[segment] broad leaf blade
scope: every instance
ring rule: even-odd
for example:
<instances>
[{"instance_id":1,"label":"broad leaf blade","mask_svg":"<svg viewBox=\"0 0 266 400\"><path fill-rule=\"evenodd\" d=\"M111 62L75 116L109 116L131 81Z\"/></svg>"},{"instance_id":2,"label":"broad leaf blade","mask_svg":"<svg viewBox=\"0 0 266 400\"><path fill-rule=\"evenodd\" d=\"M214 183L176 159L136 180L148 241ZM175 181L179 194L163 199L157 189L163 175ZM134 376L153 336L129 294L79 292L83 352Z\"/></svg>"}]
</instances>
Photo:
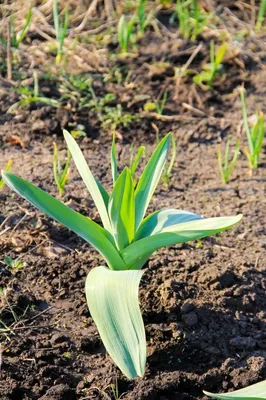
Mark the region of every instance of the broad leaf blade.
<instances>
[{"instance_id":1,"label":"broad leaf blade","mask_svg":"<svg viewBox=\"0 0 266 400\"><path fill-rule=\"evenodd\" d=\"M113 235L118 249L122 250L126 247L133 241L135 232L135 213L134 190L132 178L129 168L125 168L119 177L116 182L113 190L110 197L108 208L112 229Z\"/></svg>"},{"instance_id":2,"label":"broad leaf blade","mask_svg":"<svg viewBox=\"0 0 266 400\"><path fill-rule=\"evenodd\" d=\"M194 213L181 210L171 209L165 209L163 210L157 211L151 214L144 219L141 224L135 236L135 241L145 237L160 233L167 228L169 228L178 224L184 223L195 220L202 219L203 217Z\"/></svg>"},{"instance_id":3,"label":"broad leaf blade","mask_svg":"<svg viewBox=\"0 0 266 400\"><path fill-rule=\"evenodd\" d=\"M107 210L105 204L103 197L96 181L83 155L83 154L75 140L72 136L68 131L64 130L63 133L68 147L70 151L77 168L88 190L91 195L98 210L104 226L109 232L111 232L111 228Z\"/></svg>"},{"instance_id":4,"label":"broad leaf blade","mask_svg":"<svg viewBox=\"0 0 266 400\"><path fill-rule=\"evenodd\" d=\"M130 379L135 377L144 375L146 356L146 344L144 327L138 300L138 293L139 283L142 276L142 271L112 271L103 267L99 267L92 270L88 275L86 282L86 295L89 309L92 317L97 327L102 340L108 352L113 360L125 375Z\"/></svg>"},{"instance_id":5,"label":"broad leaf blade","mask_svg":"<svg viewBox=\"0 0 266 400\"><path fill-rule=\"evenodd\" d=\"M125 269L125 265L114 246L112 244L107 238L108 234L104 229L93 221L86 217L69 208L61 202L34 185L10 173L2 172L3 178L6 184L17 193L50 217L61 223L84 239L97 249L112 269Z\"/></svg>"},{"instance_id":6,"label":"broad leaf blade","mask_svg":"<svg viewBox=\"0 0 266 400\"><path fill-rule=\"evenodd\" d=\"M146 257L146 258L156 250L162 247L178 244L206 237L210 235L219 233L229 228L241 220L242 215L231 217L222 217L203 219L193 221L175 225L163 228L160 233L138 240L130 245L121 252L122 257L129 269L130 268L140 268L139 260Z\"/></svg>"},{"instance_id":7,"label":"broad leaf blade","mask_svg":"<svg viewBox=\"0 0 266 400\"><path fill-rule=\"evenodd\" d=\"M167 157L170 141L170 134L168 134L159 144L148 162L141 176L136 189L135 194L136 223L136 229L138 228L145 214L147 208L161 176Z\"/></svg>"},{"instance_id":8,"label":"broad leaf blade","mask_svg":"<svg viewBox=\"0 0 266 400\"><path fill-rule=\"evenodd\" d=\"M262 400L266 399L266 381L263 381L256 384L249 386L246 388L235 391L229 393L221 394L216 394L205 391L203 393L215 399L230 400Z\"/></svg>"}]
</instances>

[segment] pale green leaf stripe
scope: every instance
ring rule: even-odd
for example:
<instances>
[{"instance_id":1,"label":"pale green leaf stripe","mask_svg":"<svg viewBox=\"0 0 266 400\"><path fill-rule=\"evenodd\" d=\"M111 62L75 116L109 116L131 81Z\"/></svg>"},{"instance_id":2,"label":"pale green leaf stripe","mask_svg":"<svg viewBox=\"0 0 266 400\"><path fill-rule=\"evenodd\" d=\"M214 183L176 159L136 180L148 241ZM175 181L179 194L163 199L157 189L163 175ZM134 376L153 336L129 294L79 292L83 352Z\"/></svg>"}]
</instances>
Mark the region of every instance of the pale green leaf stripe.
<instances>
[{"instance_id":1,"label":"pale green leaf stripe","mask_svg":"<svg viewBox=\"0 0 266 400\"><path fill-rule=\"evenodd\" d=\"M126 376L130 379L144 375L146 359L146 343L144 326L140 310L138 299L138 290L143 271L112 271L102 267L98 267L89 272L86 282L86 296L90 313L96 325L102 340L106 349L115 363Z\"/></svg>"},{"instance_id":2,"label":"pale green leaf stripe","mask_svg":"<svg viewBox=\"0 0 266 400\"><path fill-rule=\"evenodd\" d=\"M167 157L170 141L170 132L159 144L148 162L141 176L136 189L135 193L136 225L136 230L137 230L145 214L147 208L161 176Z\"/></svg>"},{"instance_id":3,"label":"pale green leaf stripe","mask_svg":"<svg viewBox=\"0 0 266 400\"><path fill-rule=\"evenodd\" d=\"M262 400L266 399L266 381L263 381L258 383L239 390L223 394L216 394L205 391L203 393L215 399L230 400Z\"/></svg>"},{"instance_id":4,"label":"pale green leaf stripe","mask_svg":"<svg viewBox=\"0 0 266 400\"><path fill-rule=\"evenodd\" d=\"M150 255L159 248L176 244L183 243L193 240L199 239L214 234L218 233L229 228L241 220L242 215L230 217L222 217L203 219L179 224L162 229L161 233L156 234L139 240L134 242L121 252L122 257L129 268L139 268L140 266L138 260L143 257Z\"/></svg>"},{"instance_id":5,"label":"pale green leaf stripe","mask_svg":"<svg viewBox=\"0 0 266 400\"><path fill-rule=\"evenodd\" d=\"M121 251L126 247L133 241L135 233L135 213L134 190L133 183L130 170L127 168L125 168L118 178L116 182L113 190L110 197L108 208L109 215L111 223L113 235L118 249Z\"/></svg>"},{"instance_id":6,"label":"pale green leaf stripe","mask_svg":"<svg viewBox=\"0 0 266 400\"><path fill-rule=\"evenodd\" d=\"M57 221L61 223L84 239L97 249L109 266L113 269L125 269L126 267L119 254L115 248L105 235L109 234L104 229L93 221L87 218L66 206L61 202L34 185L12 174L3 171L2 175L5 182L8 186L40 210Z\"/></svg>"},{"instance_id":7,"label":"pale green leaf stripe","mask_svg":"<svg viewBox=\"0 0 266 400\"><path fill-rule=\"evenodd\" d=\"M96 181L84 157L82 152L79 147L74 138L70 135L68 131L63 130L64 137L66 141L68 147L70 151L77 168L88 190L92 197L97 208L103 223L104 227L110 232L111 232L110 220L109 219L108 214L103 197Z\"/></svg>"},{"instance_id":8,"label":"pale green leaf stripe","mask_svg":"<svg viewBox=\"0 0 266 400\"><path fill-rule=\"evenodd\" d=\"M118 177L117 159L116 153L115 136L116 135L113 135L113 139L111 149L111 167L113 182L114 185Z\"/></svg>"},{"instance_id":9,"label":"pale green leaf stripe","mask_svg":"<svg viewBox=\"0 0 266 400\"><path fill-rule=\"evenodd\" d=\"M139 240L139 239L159 233L168 228L174 225L175 226L178 224L184 223L195 220L203 219L203 217L194 213L182 210L170 209L163 209L155 212L147 216L142 222L135 236L135 241Z\"/></svg>"}]
</instances>

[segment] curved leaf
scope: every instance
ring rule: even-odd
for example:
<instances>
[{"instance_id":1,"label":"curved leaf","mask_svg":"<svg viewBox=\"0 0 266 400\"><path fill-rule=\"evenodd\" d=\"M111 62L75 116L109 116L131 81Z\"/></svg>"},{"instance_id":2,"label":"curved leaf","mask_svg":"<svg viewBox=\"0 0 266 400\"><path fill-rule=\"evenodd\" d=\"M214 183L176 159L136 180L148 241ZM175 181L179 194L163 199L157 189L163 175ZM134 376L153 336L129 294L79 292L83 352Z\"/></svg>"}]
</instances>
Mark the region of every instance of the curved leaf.
<instances>
[{"instance_id":1,"label":"curved leaf","mask_svg":"<svg viewBox=\"0 0 266 400\"><path fill-rule=\"evenodd\" d=\"M139 260L146 258L159 248L202 238L214 234L218 233L229 228L241 220L242 215L230 217L222 217L203 219L188 222L167 227L160 233L138 240L130 245L121 252L122 257L129 269L130 268L137 268L141 267Z\"/></svg>"},{"instance_id":2,"label":"curved leaf","mask_svg":"<svg viewBox=\"0 0 266 400\"><path fill-rule=\"evenodd\" d=\"M215 399L230 400L262 400L266 399L266 381L263 381L256 384L246 387L246 388L227 393L223 394L215 394L205 391L203 391L206 395Z\"/></svg>"},{"instance_id":3,"label":"curved leaf","mask_svg":"<svg viewBox=\"0 0 266 400\"><path fill-rule=\"evenodd\" d=\"M133 378L144 375L146 359L146 348L145 331L138 300L138 291L139 285L143 272L134 270L128 271L111 271L101 266L90 271L87 277L86 284L86 297L91 315L97 327L102 340L108 352L113 360L123 373L129 378Z\"/></svg>"},{"instance_id":4,"label":"curved leaf","mask_svg":"<svg viewBox=\"0 0 266 400\"><path fill-rule=\"evenodd\" d=\"M88 190L91 195L98 210L104 226L110 233L111 231L111 227L109 218L107 210L105 205L105 201L101 193L101 189L98 185L86 161L84 156L77 143L71 134L67 131L63 130L64 137L80 175L84 182Z\"/></svg>"},{"instance_id":5,"label":"curved leaf","mask_svg":"<svg viewBox=\"0 0 266 400\"><path fill-rule=\"evenodd\" d=\"M134 190L133 183L130 171L128 168L125 168L118 178L116 182L113 190L110 197L108 208L112 229L113 235L118 249L122 250L126 247L133 241L135 232L135 213Z\"/></svg>"},{"instance_id":6,"label":"curved leaf","mask_svg":"<svg viewBox=\"0 0 266 400\"><path fill-rule=\"evenodd\" d=\"M167 157L168 150L170 142L170 133L164 137L155 150L147 164L141 176L136 188L135 195L135 210L136 228L137 230L145 214L147 208L161 176Z\"/></svg>"},{"instance_id":7,"label":"curved leaf","mask_svg":"<svg viewBox=\"0 0 266 400\"><path fill-rule=\"evenodd\" d=\"M2 175L5 182L8 186L40 210L76 233L96 248L103 257L111 269L125 269L126 267L118 252L108 238L109 234L100 225L71 209L55 198L34 185L10 173L3 172Z\"/></svg>"},{"instance_id":8,"label":"curved leaf","mask_svg":"<svg viewBox=\"0 0 266 400\"><path fill-rule=\"evenodd\" d=\"M166 231L171 226L195 220L202 219L203 217L199 215L187 211L172 209L165 209L163 210L156 211L145 218L142 222L137 232L135 237L135 241L145 237L149 236Z\"/></svg>"}]
</instances>

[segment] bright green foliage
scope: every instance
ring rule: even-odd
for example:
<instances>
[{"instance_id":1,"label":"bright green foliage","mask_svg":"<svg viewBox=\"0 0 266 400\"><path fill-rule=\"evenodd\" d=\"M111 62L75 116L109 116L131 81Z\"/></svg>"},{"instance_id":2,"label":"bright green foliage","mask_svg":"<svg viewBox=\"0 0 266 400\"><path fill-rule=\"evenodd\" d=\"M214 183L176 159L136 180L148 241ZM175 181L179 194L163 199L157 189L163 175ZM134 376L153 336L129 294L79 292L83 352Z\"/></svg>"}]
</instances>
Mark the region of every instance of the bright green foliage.
<instances>
[{"instance_id":1,"label":"bright green foliage","mask_svg":"<svg viewBox=\"0 0 266 400\"><path fill-rule=\"evenodd\" d=\"M65 165L63 169L62 168L61 163L58 157L58 149L56 143L54 143L53 168L54 179L58 187L60 196L62 196L64 192L64 189L69 177L69 169L71 158L71 154L68 148L67 153L67 157Z\"/></svg>"},{"instance_id":2,"label":"bright green foliage","mask_svg":"<svg viewBox=\"0 0 266 400\"><path fill-rule=\"evenodd\" d=\"M261 0L257 18L256 26L256 30L260 30L264 21L266 12L266 0Z\"/></svg>"},{"instance_id":3,"label":"bright green foliage","mask_svg":"<svg viewBox=\"0 0 266 400\"><path fill-rule=\"evenodd\" d=\"M96 323L99 332L107 350L114 361L126 376L130 378L138 376L143 376L145 368L146 356L146 347L144 326L138 302L138 287L144 271L111 271L103 267L99 267L93 269L88 275L86 282L86 292L87 300L91 315Z\"/></svg>"},{"instance_id":4,"label":"bright green foliage","mask_svg":"<svg viewBox=\"0 0 266 400\"><path fill-rule=\"evenodd\" d=\"M56 64L60 64L61 60L62 62L62 57L64 53L63 47L66 36L69 23L69 15L67 7L64 14L64 18L61 18L59 14L58 6L58 2L57 0L53 0L53 14L54 24L56 35L57 45L57 49Z\"/></svg>"},{"instance_id":5,"label":"bright green foliage","mask_svg":"<svg viewBox=\"0 0 266 400\"><path fill-rule=\"evenodd\" d=\"M119 21L118 26L118 40L122 53L127 53L128 51L129 46L134 40L134 33L133 31L136 20L136 18L134 15L128 22L126 19L125 15L122 15Z\"/></svg>"},{"instance_id":6,"label":"bright green foliage","mask_svg":"<svg viewBox=\"0 0 266 400\"><path fill-rule=\"evenodd\" d=\"M244 89L240 89L240 94L242 106L243 120L245 130L248 142L248 150L245 151L245 153L249 162L249 166L252 170L258 168L258 165L264 137L265 133L265 127L264 116L262 112L258 112L256 120L254 124L250 127L248 119L246 101Z\"/></svg>"},{"instance_id":7,"label":"bright green foliage","mask_svg":"<svg viewBox=\"0 0 266 400\"><path fill-rule=\"evenodd\" d=\"M146 16L146 10L147 0L138 0L137 10L136 14L138 27L138 32L140 37L144 35L145 31L145 30L150 23L151 20L153 16L153 10L151 10Z\"/></svg>"},{"instance_id":8,"label":"bright green foliage","mask_svg":"<svg viewBox=\"0 0 266 400\"><path fill-rule=\"evenodd\" d=\"M93 176L81 151L75 140L68 132L64 130L64 136L74 161L83 180L95 203L102 221L103 227L73 210L35 186L12 174L3 171L4 181L20 195L49 216L60 222L79 235L97 249L104 259L110 269L102 267L95 268L89 273L86 284L86 294L91 314L98 328L105 346L113 359L122 371L130 378L144 375L146 350L144 329L138 303L138 286L142 274L140 270L153 252L162 247L197 239L221 232L240 221L243 216L213 218L205 219L199 215L184 211L169 209L157 211L144 218L152 196L163 172L171 139L171 134L166 135L158 145L147 164L135 187L132 177L131 169L126 168L118 175L117 161L114 141L111 154L114 187L110 195L104 188Z\"/></svg>"},{"instance_id":9,"label":"bright green foliage","mask_svg":"<svg viewBox=\"0 0 266 400\"><path fill-rule=\"evenodd\" d=\"M201 33L208 22L210 15L202 10L199 0L177 0L176 8L177 16L179 24L179 29L181 34L185 39L192 40L196 40Z\"/></svg>"},{"instance_id":10,"label":"bright green foliage","mask_svg":"<svg viewBox=\"0 0 266 400\"><path fill-rule=\"evenodd\" d=\"M223 72L222 63L223 60L226 52L227 46L225 42L220 46L219 47L217 51L215 53L215 47L213 39L210 43L210 63L205 66L203 71L198 74L194 76L193 81L197 84L205 84L209 87L213 87L213 82L216 76L221 73Z\"/></svg>"},{"instance_id":11,"label":"bright green foliage","mask_svg":"<svg viewBox=\"0 0 266 400\"><path fill-rule=\"evenodd\" d=\"M228 400L265 400L266 398L266 381L263 381L256 384L249 386L246 388L231 392L223 394L215 394L205 391L203 392L208 396L215 399Z\"/></svg>"},{"instance_id":12,"label":"bright green foliage","mask_svg":"<svg viewBox=\"0 0 266 400\"><path fill-rule=\"evenodd\" d=\"M10 171L10 170L12 166L12 162L13 161L9 160L4 171L6 172ZM0 181L0 190L3 188L5 183L3 178L1 178Z\"/></svg>"},{"instance_id":13,"label":"bright green foliage","mask_svg":"<svg viewBox=\"0 0 266 400\"><path fill-rule=\"evenodd\" d=\"M18 258L16 259L12 259L11 257L7 256L5 257L4 258L4 263L11 269L12 273L16 274L18 272L24 268L25 264L23 261Z\"/></svg>"},{"instance_id":14,"label":"bright green foliage","mask_svg":"<svg viewBox=\"0 0 266 400\"><path fill-rule=\"evenodd\" d=\"M223 158L221 150L218 150L217 153L218 164L222 181L224 184L228 183L231 174L236 164L239 154L240 145L238 140L236 140L236 144L235 147L231 161L229 161L229 155L230 143L231 139L229 138L226 142L224 156L224 160Z\"/></svg>"}]
</instances>

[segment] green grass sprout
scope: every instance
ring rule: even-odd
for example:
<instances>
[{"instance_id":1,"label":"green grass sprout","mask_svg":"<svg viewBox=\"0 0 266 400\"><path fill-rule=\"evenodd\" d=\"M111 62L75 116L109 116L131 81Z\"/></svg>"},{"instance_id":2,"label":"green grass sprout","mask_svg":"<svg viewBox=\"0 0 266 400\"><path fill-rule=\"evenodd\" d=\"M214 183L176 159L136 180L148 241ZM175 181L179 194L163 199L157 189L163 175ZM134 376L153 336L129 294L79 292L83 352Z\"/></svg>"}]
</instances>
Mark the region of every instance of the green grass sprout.
<instances>
[{"instance_id":1,"label":"green grass sprout","mask_svg":"<svg viewBox=\"0 0 266 400\"><path fill-rule=\"evenodd\" d=\"M247 108L246 102L245 89L241 87L240 91L240 95L242 106L243 123L248 143L248 149L244 150L249 163L249 167L252 169L258 168L259 161L262 147L263 141L265 134L265 127L264 114L261 112L257 112L256 119L254 123L250 126L248 119Z\"/></svg>"},{"instance_id":2,"label":"green grass sprout","mask_svg":"<svg viewBox=\"0 0 266 400\"><path fill-rule=\"evenodd\" d=\"M261 30L262 26L262 25L264 22L265 17L266 13L266 0L261 0L260 3L257 19L256 23L255 28L257 31Z\"/></svg>"},{"instance_id":3,"label":"green grass sprout","mask_svg":"<svg viewBox=\"0 0 266 400\"><path fill-rule=\"evenodd\" d=\"M210 45L210 63L206 64L202 72L201 72L193 77L193 80L196 84L205 86L205 85L210 88L213 86L214 79L215 79L218 74L222 74L223 72L223 67L222 63L224 59L227 48L227 46L225 42L220 46L218 48L216 52L214 42L215 41L211 40Z\"/></svg>"},{"instance_id":4,"label":"green grass sprout","mask_svg":"<svg viewBox=\"0 0 266 400\"><path fill-rule=\"evenodd\" d=\"M66 8L64 13L64 17L61 18L59 14L58 6L58 2L57 0L53 0L53 14L54 26L56 34L57 45L57 49L56 64L60 64L61 63L64 52L64 42L67 35L67 31L69 23L69 15L68 8Z\"/></svg>"},{"instance_id":5,"label":"green grass sprout","mask_svg":"<svg viewBox=\"0 0 266 400\"><path fill-rule=\"evenodd\" d=\"M126 15L122 15L120 18L118 25L118 33L117 31L119 45L122 52L123 53L128 53L129 45L135 42L135 40L134 28L136 21L136 17L135 15L128 21L125 16Z\"/></svg>"},{"instance_id":6,"label":"green grass sprout","mask_svg":"<svg viewBox=\"0 0 266 400\"><path fill-rule=\"evenodd\" d=\"M229 161L229 156L230 144L231 140L229 137L226 143L225 147L224 158L222 155L222 151L218 149L217 153L218 165L221 177L223 183L226 184L229 182L230 176L236 164L238 157L240 153L239 151L240 147L239 140L236 140L236 144L235 147L231 161Z\"/></svg>"},{"instance_id":7,"label":"green grass sprout","mask_svg":"<svg viewBox=\"0 0 266 400\"><path fill-rule=\"evenodd\" d=\"M64 168L62 168L61 163L58 156L58 148L56 143L54 141L53 146L54 146L53 161L53 171L54 179L58 188L59 192L59 195L62 196L64 192L65 188L65 186L69 178L70 168L71 154L68 148L67 152L67 156Z\"/></svg>"},{"instance_id":8,"label":"green grass sprout","mask_svg":"<svg viewBox=\"0 0 266 400\"><path fill-rule=\"evenodd\" d=\"M195 41L201 33L207 24L210 17L210 15L204 11L202 9L198 0L177 0L176 7L176 11L179 24L179 29L180 33L185 39Z\"/></svg>"},{"instance_id":9,"label":"green grass sprout","mask_svg":"<svg viewBox=\"0 0 266 400\"><path fill-rule=\"evenodd\" d=\"M31 5L26 16L26 19L21 31L17 33L16 34L15 29L14 18L11 17L10 21L11 27L11 41L12 47L17 48L18 48L25 38L29 30L31 22L32 16L32 5Z\"/></svg>"}]
</instances>

